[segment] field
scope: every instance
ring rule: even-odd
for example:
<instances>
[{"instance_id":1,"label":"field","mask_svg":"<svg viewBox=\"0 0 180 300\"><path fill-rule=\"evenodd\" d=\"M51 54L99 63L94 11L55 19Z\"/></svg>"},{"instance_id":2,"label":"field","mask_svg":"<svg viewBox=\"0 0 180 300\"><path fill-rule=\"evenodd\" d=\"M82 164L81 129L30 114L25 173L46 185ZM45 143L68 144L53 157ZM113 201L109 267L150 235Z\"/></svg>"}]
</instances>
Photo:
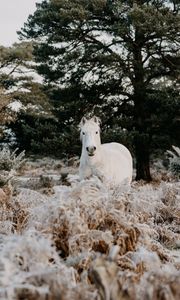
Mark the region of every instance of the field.
<instances>
[{"instance_id":1,"label":"field","mask_svg":"<svg viewBox=\"0 0 180 300\"><path fill-rule=\"evenodd\" d=\"M167 300L180 299L180 182L160 171L155 171L156 179L150 185L143 182L133 182L129 191L123 186L111 189L101 183L96 177L80 182L78 180L77 170L78 160L72 160L67 163L60 161L46 158L42 159L27 161L14 178L11 183L0 189L0 299L7 300L19 299L30 300L67 300L71 299L93 300L97 299L110 300Z\"/></svg>"}]
</instances>

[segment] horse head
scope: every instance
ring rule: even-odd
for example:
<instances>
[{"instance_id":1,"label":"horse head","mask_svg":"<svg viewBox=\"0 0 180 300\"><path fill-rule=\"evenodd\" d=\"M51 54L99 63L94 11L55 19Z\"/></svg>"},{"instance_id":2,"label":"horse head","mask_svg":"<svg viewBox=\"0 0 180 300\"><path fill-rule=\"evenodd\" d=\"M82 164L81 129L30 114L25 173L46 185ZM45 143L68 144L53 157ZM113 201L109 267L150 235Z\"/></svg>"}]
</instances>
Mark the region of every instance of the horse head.
<instances>
[{"instance_id":1,"label":"horse head","mask_svg":"<svg viewBox=\"0 0 180 300\"><path fill-rule=\"evenodd\" d=\"M80 138L82 142L83 150L87 155L91 157L95 155L99 148L101 144L100 135L100 120L98 117L94 116L94 117L90 119L85 119L87 118L83 117L80 123Z\"/></svg>"}]
</instances>

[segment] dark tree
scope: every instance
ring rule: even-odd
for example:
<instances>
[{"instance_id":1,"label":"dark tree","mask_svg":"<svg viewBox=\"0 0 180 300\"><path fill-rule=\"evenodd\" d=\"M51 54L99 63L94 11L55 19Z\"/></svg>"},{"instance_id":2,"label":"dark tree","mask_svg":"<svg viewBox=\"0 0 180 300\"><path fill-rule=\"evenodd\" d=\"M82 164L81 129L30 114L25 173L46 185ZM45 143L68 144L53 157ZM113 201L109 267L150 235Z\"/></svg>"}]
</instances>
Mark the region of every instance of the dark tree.
<instances>
[{"instance_id":1,"label":"dark tree","mask_svg":"<svg viewBox=\"0 0 180 300\"><path fill-rule=\"evenodd\" d=\"M45 82L52 86L52 98L61 94L58 104L61 110L66 112L66 120L77 119L87 112L92 111L102 112L108 124L112 124L120 119L122 114L127 116L129 120L128 128L134 132L134 140L136 160L137 179L151 180L150 169L150 153L152 144L153 126L153 113L158 117L158 112L150 110L160 93L167 90L168 86L178 88L177 76L180 59L179 54L179 34L180 30L179 1L145 0L130 1L114 0L46 0L37 5L37 11L29 17L20 34L22 38L33 39L36 43L34 54L38 63L37 71L44 76ZM162 84L163 78L167 84ZM68 111L67 107L72 107ZM160 135L160 131L155 133Z\"/></svg>"}]
</instances>

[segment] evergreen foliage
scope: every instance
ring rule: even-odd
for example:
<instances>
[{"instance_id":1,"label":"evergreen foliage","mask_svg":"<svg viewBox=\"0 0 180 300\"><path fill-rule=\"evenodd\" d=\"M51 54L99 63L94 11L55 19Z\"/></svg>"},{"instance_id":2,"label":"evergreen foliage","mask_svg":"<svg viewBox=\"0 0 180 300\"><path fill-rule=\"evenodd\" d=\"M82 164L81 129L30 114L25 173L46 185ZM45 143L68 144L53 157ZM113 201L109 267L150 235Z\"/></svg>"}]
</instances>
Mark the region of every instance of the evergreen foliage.
<instances>
[{"instance_id":1,"label":"evergreen foliage","mask_svg":"<svg viewBox=\"0 0 180 300\"><path fill-rule=\"evenodd\" d=\"M51 106L49 103L48 98L45 92L45 88L35 77L37 77L37 73L35 73L35 64L32 52L33 50L33 42L22 42L14 44L10 47L6 47L0 46L0 130L1 128L0 134L1 142L11 142L11 135L13 134L8 135L9 131L6 130L7 128L12 129L14 122L19 122L18 118L19 118L21 113L17 110L12 110L11 105L15 102L20 104L21 109L27 114L31 113L38 117L38 116L43 114L47 115L51 115ZM23 149L22 144L19 148Z\"/></svg>"},{"instance_id":2,"label":"evergreen foliage","mask_svg":"<svg viewBox=\"0 0 180 300\"><path fill-rule=\"evenodd\" d=\"M13 117L8 108L8 106L10 103L12 99L11 98L9 95L6 95L4 90L0 88L0 138L2 137L3 133L3 129L5 124L7 124L13 120Z\"/></svg>"},{"instance_id":3,"label":"evergreen foliage","mask_svg":"<svg viewBox=\"0 0 180 300\"><path fill-rule=\"evenodd\" d=\"M33 48L33 44L30 42L24 42L20 43L16 43L9 47L0 46L0 87L5 89L6 91L10 91L12 87L13 88L16 87L16 89L21 89L19 88L23 87L23 83L28 81L31 77L27 75L29 70L33 70L33 53L32 55Z\"/></svg>"},{"instance_id":4,"label":"evergreen foliage","mask_svg":"<svg viewBox=\"0 0 180 300\"><path fill-rule=\"evenodd\" d=\"M17 120L11 124L11 130L15 133L16 137L16 146L21 150L26 149L26 153L29 154L43 155L47 156L60 157L60 158L65 157L67 158L75 155L80 153L79 132L73 126L67 127L65 131L64 128L60 126L59 122L55 119L47 115L38 115L21 111L19 115Z\"/></svg>"}]
</instances>

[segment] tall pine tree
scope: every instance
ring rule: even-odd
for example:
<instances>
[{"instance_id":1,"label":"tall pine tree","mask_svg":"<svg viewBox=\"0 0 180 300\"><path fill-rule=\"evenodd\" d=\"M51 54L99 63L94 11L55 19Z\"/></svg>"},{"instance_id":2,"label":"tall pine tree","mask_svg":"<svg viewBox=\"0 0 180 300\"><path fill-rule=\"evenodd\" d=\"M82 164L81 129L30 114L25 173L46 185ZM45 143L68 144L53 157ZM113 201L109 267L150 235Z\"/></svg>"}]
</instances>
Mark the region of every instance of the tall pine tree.
<instances>
[{"instance_id":1,"label":"tall pine tree","mask_svg":"<svg viewBox=\"0 0 180 300\"><path fill-rule=\"evenodd\" d=\"M169 86L177 87L177 79L179 60L179 34L180 30L179 1L145 0L56 0L44 0L41 4L37 4L37 10L28 19L20 33L21 37L33 39L36 43L34 54L38 63L37 70L51 86L54 99L60 98L58 105L64 113L64 119L69 121L71 117L77 118L86 112L98 109L106 116L106 120L110 123L119 118L122 114L126 114L129 119L129 126L133 130L136 159L137 179L151 180L150 169L150 152L152 140L153 113L151 109L160 93L159 81L165 78ZM163 89L168 96L165 85ZM69 101L65 102L68 96Z\"/></svg>"}]
</instances>

